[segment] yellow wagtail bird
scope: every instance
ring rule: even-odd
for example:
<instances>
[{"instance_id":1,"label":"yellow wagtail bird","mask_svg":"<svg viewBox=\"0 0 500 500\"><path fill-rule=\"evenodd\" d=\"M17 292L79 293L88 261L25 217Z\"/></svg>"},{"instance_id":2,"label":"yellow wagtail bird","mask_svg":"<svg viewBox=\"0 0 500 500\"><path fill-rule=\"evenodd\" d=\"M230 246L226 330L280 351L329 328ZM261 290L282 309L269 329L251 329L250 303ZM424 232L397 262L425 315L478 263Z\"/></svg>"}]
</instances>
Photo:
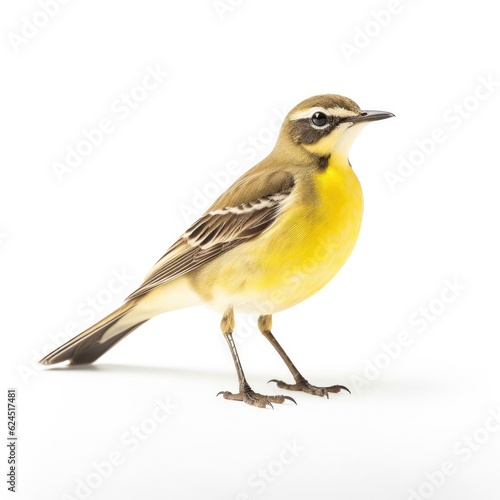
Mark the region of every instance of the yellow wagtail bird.
<instances>
[{"instance_id":1,"label":"yellow wagtail bird","mask_svg":"<svg viewBox=\"0 0 500 500\"><path fill-rule=\"evenodd\" d=\"M293 375L295 383L289 384L276 380L278 387L322 396L348 389L343 386L317 387L309 383L297 369L271 332L273 314L299 303L321 289L339 270L352 252L360 230L363 208L362 190L348 160L349 149L362 127L369 122L393 117L391 113L379 111L362 111L354 101L340 95L319 95L305 100L292 109L286 117L275 146L270 154L236 181L168 250L152 269L141 286L129 296L121 307L41 360L46 365L67 361L73 364L84 364L93 362L140 325L158 314L185 307L206 304L222 313L221 329L229 346L237 372L239 393L221 392L225 399L242 401L261 408L293 398L281 395L266 396L254 392L246 380L232 335L235 323L233 311L259 315L258 325L261 332L277 351Z\"/></svg>"}]
</instances>

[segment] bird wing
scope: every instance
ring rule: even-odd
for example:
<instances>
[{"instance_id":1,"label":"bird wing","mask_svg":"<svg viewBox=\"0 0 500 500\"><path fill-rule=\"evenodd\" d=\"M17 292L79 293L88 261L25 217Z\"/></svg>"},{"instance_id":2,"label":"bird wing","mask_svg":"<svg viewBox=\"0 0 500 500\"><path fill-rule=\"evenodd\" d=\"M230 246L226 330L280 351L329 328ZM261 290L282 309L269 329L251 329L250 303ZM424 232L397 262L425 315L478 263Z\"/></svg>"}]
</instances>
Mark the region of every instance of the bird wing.
<instances>
[{"instance_id":1,"label":"bird wing","mask_svg":"<svg viewBox=\"0 0 500 500\"><path fill-rule=\"evenodd\" d=\"M259 172L242 178L214 203L210 209L183 234L157 263L150 272L141 286L126 299L135 299L160 286L196 269L242 243L260 235L275 222L285 201L293 191L296 182L292 173L276 171L266 175Z\"/></svg>"}]
</instances>

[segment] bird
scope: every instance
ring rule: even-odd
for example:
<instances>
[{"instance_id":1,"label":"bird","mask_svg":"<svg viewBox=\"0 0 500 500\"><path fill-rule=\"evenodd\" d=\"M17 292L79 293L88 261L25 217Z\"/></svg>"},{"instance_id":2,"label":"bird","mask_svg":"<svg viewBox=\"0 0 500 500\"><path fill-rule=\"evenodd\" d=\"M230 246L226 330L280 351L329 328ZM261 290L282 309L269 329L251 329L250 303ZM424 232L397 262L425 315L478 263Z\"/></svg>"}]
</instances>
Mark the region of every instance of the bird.
<instances>
[{"instance_id":1,"label":"bird","mask_svg":"<svg viewBox=\"0 0 500 500\"><path fill-rule=\"evenodd\" d=\"M217 394L228 400L241 401L254 407L263 408L295 400L287 395L266 395L254 391L247 381L233 337L236 313L258 315L258 329L275 349L291 373L295 383L272 379L278 388L323 396L349 389L342 385L321 387L311 384L296 367L272 333L272 315L304 301L326 285L346 262L357 241L363 215L363 196L360 183L348 159L350 147L361 129L368 123L393 117L391 112L362 110L352 99L336 94L324 94L307 98L291 109L284 119L275 146L268 155L234 182L179 238L155 264L140 286L128 296L120 307L40 360L44 366L67 361L72 365L91 364L129 334L154 316L170 311L204 304L222 314L220 328L230 350L238 379L238 392L222 391Z\"/></svg>"}]
</instances>

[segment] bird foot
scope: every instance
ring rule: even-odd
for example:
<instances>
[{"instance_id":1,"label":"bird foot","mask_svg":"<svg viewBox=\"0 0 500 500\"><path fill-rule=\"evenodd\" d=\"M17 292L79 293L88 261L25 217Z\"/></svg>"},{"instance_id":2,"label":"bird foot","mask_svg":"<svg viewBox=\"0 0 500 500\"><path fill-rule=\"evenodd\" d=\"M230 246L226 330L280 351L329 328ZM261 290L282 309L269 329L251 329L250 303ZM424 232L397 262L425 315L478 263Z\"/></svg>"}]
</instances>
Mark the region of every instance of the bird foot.
<instances>
[{"instance_id":1,"label":"bird foot","mask_svg":"<svg viewBox=\"0 0 500 500\"><path fill-rule=\"evenodd\" d=\"M337 393L344 390L350 393L350 391L347 387L340 385L335 385L327 387L318 387L311 384L305 379L299 381L294 384L288 384L282 381L272 379L267 383L275 382L279 388L296 391L300 391L319 396L325 396L329 399L329 393Z\"/></svg>"},{"instance_id":2,"label":"bird foot","mask_svg":"<svg viewBox=\"0 0 500 500\"><path fill-rule=\"evenodd\" d=\"M252 389L248 387L238 393L234 394L228 391L221 391L216 396L223 395L224 399L242 401L249 405L261 408L265 408L268 406L274 408L272 403L282 404L287 400L291 401L296 404L297 404L295 400L289 396L279 395L267 396L269 395L262 395L253 391Z\"/></svg>"}]
</instances>

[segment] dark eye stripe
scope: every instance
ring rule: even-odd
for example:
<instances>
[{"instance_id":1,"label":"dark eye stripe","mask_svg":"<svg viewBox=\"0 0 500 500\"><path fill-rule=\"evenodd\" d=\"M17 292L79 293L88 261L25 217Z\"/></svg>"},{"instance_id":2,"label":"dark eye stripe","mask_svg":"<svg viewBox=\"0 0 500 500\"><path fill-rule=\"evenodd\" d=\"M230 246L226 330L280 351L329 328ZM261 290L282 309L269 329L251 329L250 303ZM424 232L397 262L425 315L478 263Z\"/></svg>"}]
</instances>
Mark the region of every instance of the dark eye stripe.
<instances>
[{"instance_id":1,"label":"dark eye stripe","mask_svg":"<svg viewBox=\"0 0 500 500\"><path fill-rule=\"evenodd\" d=\"M290 132L292 139L295 143L312 144L329 134L336 125L335 121L329 119L328 125L321 128L314 127L311 123L311 118L304 118L290 122Z\"/></svg>"}]
</instances>

